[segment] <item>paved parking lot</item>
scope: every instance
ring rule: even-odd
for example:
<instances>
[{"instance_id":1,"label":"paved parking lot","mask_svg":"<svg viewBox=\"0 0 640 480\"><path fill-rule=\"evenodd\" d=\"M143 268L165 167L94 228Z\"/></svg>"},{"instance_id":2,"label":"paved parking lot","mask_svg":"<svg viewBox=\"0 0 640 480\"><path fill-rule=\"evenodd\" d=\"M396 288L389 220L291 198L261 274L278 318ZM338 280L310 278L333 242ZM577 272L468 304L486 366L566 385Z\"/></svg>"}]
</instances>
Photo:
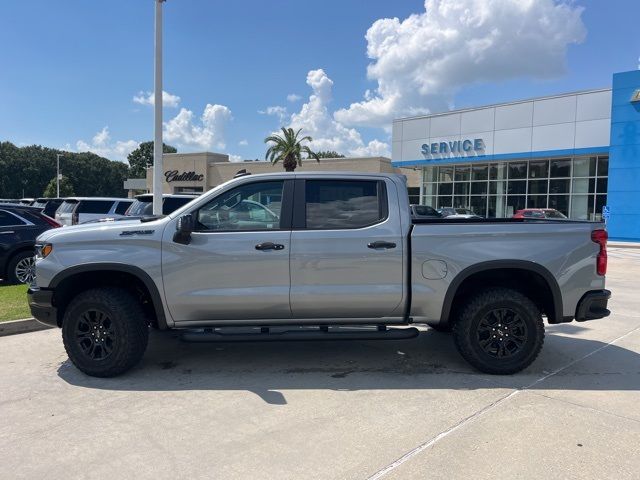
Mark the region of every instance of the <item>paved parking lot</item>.
<instances>
[{"instance_id":1,"label":"paved parking lot","mask_svg":"<svg viewBox=\"0 0 640 480\"><path fill-rule=\"evenodd\" d=\"M609 287L614 293L611 318L591 322L550 326L541 356L526 372L509 377L486 376L470 369L457 353L449 336L426 329L417 340L393 342L305 343L214 345L182 344L170 334L154 333L142 364L127 375L113 379L93 379L78 372L66 359L58 329L0 338L0 478L274 478L366 479L371 478L638 478L640 464L640 250L610 249Z\"/></svg>"}]
</instances>

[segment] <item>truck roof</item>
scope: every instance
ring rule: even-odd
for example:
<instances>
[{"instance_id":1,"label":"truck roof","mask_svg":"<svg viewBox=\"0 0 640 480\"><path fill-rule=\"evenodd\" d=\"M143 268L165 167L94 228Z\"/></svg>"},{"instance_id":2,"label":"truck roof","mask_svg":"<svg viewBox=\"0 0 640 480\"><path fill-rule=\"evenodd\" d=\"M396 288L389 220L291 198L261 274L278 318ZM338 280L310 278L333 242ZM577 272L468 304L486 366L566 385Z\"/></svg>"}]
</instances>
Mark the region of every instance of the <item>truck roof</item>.
<instances>
[{"instance_id":1,"label":"truck roof","mask_svg":"<svg viewBox=\"0 0 640 480\"><path fill-rule=\"evenodd\" d=\"M328 176L337 177L378 177L383 178L406 177L402 174L394 173L383 173L379 172L371 173L367 172L345 171L304 171L288 172L282 171L280 172L274 172L255 174L251 174L250 177L267 177L288 175L292 175L298 177ZM247 178L248 176L237 177L240 178Z\"/></svg>"}]
</instances>

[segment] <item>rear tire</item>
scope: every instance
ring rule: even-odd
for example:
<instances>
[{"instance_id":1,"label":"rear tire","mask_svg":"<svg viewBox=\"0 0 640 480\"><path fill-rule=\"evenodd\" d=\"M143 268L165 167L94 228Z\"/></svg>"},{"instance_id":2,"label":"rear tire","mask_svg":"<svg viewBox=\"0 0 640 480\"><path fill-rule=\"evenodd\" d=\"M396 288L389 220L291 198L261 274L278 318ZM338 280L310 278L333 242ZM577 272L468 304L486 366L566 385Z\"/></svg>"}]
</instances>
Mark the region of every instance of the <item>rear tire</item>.
<instances>
[{"instance_id":1,"label":"rear tire","mask_svg":"<svg viewBox=\"0 0 640 480\"><path fill-rule=\"evenodd\" d=\"M130 292L118 288L106 287L88 290L79 294L67 307L62 324L62 335L65 348L70 359L77 368L88 375L98 377L113 377L130 369L140 361L145 351L148 342L149 328L140 302Z\"/></svg>"},{"instance_id":2,"label":"rear tire","mask_svg":"<svg viewBox=\"0 0 640 480\"><path fill-rule=\"evenodd\" d=\"M511 374L521 371L534 361L542 348L544 340L544 326L541 313L532 300L518 291L506 288L491 288L474 295L467 305L462 308L460 315L453 327L453 333L456 346L462 356L473 366L480 371L491 374Z\"/></svg>"}]
</instances>

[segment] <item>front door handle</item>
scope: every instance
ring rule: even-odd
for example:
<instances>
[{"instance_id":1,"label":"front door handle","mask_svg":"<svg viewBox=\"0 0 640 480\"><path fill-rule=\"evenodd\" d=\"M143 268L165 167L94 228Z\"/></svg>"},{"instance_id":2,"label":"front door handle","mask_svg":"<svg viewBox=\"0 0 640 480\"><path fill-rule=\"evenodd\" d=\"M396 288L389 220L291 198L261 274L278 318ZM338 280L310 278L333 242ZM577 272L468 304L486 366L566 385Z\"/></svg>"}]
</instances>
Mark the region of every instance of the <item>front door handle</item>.
<instances>
[{"instance_id":1,"label":"front door handle","mask_svg":"<svg viewBox=\"0 0 640 480\"><path fill-rule=\"evenodd\" d=\"M368 244L367 247L373 249L389 249L396 248L396 243L383 241L376 241Z\"/></svg>"},{"instance_id":2,"label":"front door handle","mask_svg":"<svg viewBox=\"0 0 640 480\"><path fill-rule=\"evenodd\" d=\"M259 244L255 245L255 249L258 250L282 250L286 247L282 244L277 244L270 242L264 242Z\"/></svg>"}]
</instances>

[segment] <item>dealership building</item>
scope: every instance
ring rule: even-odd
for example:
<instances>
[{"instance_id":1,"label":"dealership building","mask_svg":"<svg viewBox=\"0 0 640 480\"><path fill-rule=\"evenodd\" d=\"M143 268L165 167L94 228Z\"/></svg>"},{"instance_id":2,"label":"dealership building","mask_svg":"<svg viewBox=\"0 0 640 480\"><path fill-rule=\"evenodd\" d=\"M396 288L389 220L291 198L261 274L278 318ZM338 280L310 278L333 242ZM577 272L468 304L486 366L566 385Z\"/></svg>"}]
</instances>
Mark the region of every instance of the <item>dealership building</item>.
<instances>
[{"instance_id":1,"label":"dealership building","mask_svg":"<svg viewBox=\"0 0 640 480\"><path fill-rule=\"evenodd\" d=\"M640 210L638 203L640 192L640 70L613 74L612 88L578 92L402 119L393 121L392 146L392 164L403 171L418 168L421 176L415 201L435 207L466 207L483 216L507 217L524 208L554 208L574 219L599 220L605 217L611 239L640 241Z\"/></svg>"},{"instance_id":2,"label":"dealership building","mask_svg":"<svg viewBox=\"0 0 640 480\"><path fill-rule=\"evenodd\" d=\"M163 154L163 168L162 185L163 193L202 193L233 178L239 171L244 170L253 174L278 172L283 170L282 163L274 165L266 161L257 161L230 162L227 154L208 152L198 152L194 153ZM350 157L348 158L324 158L317 162L313 160L305 160L302 166L298 167L300 171L333 171L375 173L400 173L405 174L416 195L416 202L421 178L421 170L417 168L400 169L392 165L391 159L384 157ZM148 168L146 179L128 179L123 187L130 192L130 196L137 192L152 191L152 168Z\"/></svg>"}]
</instances>

